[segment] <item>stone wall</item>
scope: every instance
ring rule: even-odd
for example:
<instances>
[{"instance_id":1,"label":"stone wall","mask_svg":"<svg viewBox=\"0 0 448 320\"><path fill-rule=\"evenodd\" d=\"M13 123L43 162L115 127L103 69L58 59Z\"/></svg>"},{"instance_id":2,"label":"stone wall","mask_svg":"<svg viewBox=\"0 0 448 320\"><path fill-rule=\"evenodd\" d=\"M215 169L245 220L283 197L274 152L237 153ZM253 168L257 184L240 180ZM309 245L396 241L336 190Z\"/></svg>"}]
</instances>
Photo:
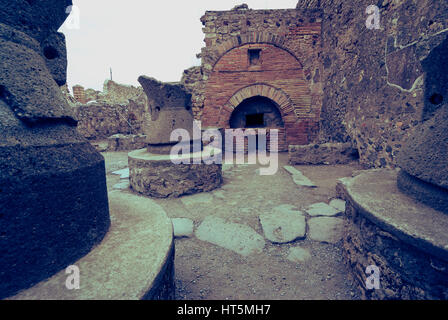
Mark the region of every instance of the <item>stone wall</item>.
<instances>
[{"instance_id":1,"label":"stone wall","mask_svg":"<svg viewBox=\"0 0 448 320\"><path fill-rule=\"evenodd\" d=\"M345 260L350 270L349 275L357 284L364 299L398 299L403 300L416 299L421 300L448 299L448 251L446 247L447 239L446 232L448 225L448 216L444 214L417 202L403 194L398 190L396 182L397 174L396 170L380 169L375 169L360 172L355 178L343 178L338 182L337 191L339 196L347 201L345 215L345 223L344 250ZM366 281L371 274L365 270L370 266L377 266L378 272L379 288L374 289L367 286Z\"/></svg>"},{"instance_id":2,"label":"stone wall","mask_svg":"<svg viewBox=\"0 0 448 320\"><path fill-rule=\"evenodd\" d=\"M143 134L143 125L145 121L146 112L145 111L145 105L139 104L131 100L128 104L118 104L110 105L106 104L94 103L83 105L77 105L73 107L78 121L78 132L85 137L92 140L99 139L105 139L114 134Z\"/></svg>"},{"instance_id":3,"label":"stone wall","mask_svg":"<svg viewBox=\"0 0 448 320\"><path fill-rule=\"evenodd\" d=\"M105 80L102 92L91 89L85 89L81 86L77 85L73 87L74 97L67 97L71 105L78 120L78 132L88 139L105 139L114 134L131 134L136 135L143 134L143 125L149 116L146 111L148 103L147 98L141 87L136 87L120 84L110 80ZM74 99L78 103L72 103Z\"/></svg>"},{"instance_id":4,"label":"stone wall","mask_svg":"<svg viewBox=\"0 0 448 320\"><path fill-rule=\"evenodd\" d=\"M320 0L320 4L324 10L323 29L323 54L324 70L323 75L324 98L321 116L321 140L342 142L351 141L357 146L360 156L360 162L367 167L394 167L403 142L409 135L421 119L424 107L432 95L425 97L423 91L423 68L420 62L448 36L448 2L436 0L388 0L376 1L381 13L380 30L370 30L366 28L366 8L373 3L369 0L346 1L338 0ZM316 1L300 1L305 4L316 5Z\"/></svg>"},{"instance_id":5,"label":"stone wall","mask_svg":"<svg viewBox=\"0 0 448 320\"><path fill-rule=\"evenodd\" d=\"M77 85L73 86L73 91L75 99L79 102L83 104L94 101L95 102L109 104L122 104L126 103L130 100L136 101L146 99L143 93L143 89L140 87L136 87L129 85L120 84L115 82L111 80L105 80L103 87L103 91L97 91L93 89L84 89L84 87Z\"/></svg>"}]
</instances>

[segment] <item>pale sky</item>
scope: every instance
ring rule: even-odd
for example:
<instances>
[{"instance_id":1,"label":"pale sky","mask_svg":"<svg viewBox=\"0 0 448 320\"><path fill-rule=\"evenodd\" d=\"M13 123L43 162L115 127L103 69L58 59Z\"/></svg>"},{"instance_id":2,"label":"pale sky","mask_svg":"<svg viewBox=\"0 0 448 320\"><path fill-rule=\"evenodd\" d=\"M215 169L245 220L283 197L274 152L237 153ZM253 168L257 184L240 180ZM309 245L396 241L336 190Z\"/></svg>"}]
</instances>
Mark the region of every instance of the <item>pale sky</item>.
<instances>
[{"instance_id":1,"label":"pale sky","mask_svg":"<svg viewBox=\"0 0 448 320\"><path fill-rule=\"evenodd\" d=\"M79 8L79 29L70 29L63 25L60 31L66 35L68 56L68 83L70 90L73 85L80 84L87 88L101 90L105 79L110 79L109 67L113 69L113 80L122 84L138 85L137 79L141 74L154 77L161 81L179 81L184 70L200 63L196 56L204 45L202 29L201 16L208 10L229 10L242 3L247 3L251 9L290 9L296 7L297 0L166 0L159 1L147 0L73 0L74 5Z\"/></svg>"}]
</instances>

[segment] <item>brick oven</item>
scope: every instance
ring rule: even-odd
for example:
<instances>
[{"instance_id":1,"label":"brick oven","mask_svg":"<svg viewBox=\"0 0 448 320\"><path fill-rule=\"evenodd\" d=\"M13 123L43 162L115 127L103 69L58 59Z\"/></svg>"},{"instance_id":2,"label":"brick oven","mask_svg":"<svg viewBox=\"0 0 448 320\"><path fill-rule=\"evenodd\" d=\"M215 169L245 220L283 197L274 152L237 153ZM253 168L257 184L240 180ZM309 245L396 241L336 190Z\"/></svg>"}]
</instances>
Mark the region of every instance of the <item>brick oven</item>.
<instances>
[{"instance_id":1,"label":"brick oven","mask_svg":"<svg viewBox=\"0 0 448 320\"><path fill-rule=\"evenodd\" d=\"M287 9L283 10L252 10L243 8L226 11L209 11L201 18L204 28L206 46L202 51L202 83L201 97L193 97L193 101L201 101L194 106L195 116L202 121L203 127L235 128L266 128L268 132L274 128L279 130L279 151L286 151L290 144L297 145L313 143L317 139L319 128L319 121L322 104L322 89L321 76L323 69L320 57L321 47L321 26L322 12L318 10Z\"/></svg>"}]
</instances>

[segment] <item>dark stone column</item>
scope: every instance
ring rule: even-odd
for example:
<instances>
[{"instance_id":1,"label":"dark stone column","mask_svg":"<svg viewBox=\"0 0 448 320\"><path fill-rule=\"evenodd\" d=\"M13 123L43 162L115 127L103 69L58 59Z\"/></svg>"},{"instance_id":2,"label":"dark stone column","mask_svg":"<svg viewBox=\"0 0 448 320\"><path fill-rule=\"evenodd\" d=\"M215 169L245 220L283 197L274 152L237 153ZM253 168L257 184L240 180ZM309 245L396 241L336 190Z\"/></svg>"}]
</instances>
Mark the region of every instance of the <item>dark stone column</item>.
<instances>
[{"instance_id":1,"label":"dark stone column","mask_svg":"<svg viewBox=\"0 0 448 320\"><path fill-rule=\"evenodd\" d=\"M8 297L45 279L81 258L103 239L110 225L104 159L89 143L76 132L76 121L59 87L66 82L66 58L65 39L57 30L67 17L66 8L71 4L71 0L20 1L0 0L0 135L0 298Z\"/></svg>"}]
</instances>

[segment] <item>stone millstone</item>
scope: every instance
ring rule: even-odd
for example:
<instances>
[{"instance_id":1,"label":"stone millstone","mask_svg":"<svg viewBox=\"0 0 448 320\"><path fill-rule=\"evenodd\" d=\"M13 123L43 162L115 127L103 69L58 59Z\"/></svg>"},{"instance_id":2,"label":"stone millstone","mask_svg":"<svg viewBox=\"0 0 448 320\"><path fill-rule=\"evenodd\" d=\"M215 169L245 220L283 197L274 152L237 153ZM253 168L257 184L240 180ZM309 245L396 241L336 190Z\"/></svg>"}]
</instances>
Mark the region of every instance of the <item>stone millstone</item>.
<instances>
[{"instance_id":1,"label":"stone millstone","mask_svg":"<svg viewBox=\"0 0 448 320\"><path fill-rule=\"evenodd\" d=\"M448 214L448 104L446 100L448 96L448 68L445 62L448 54L448 37L442 44L434 49L422 63L425 74L425 104L423 112L423 118L424 122L420 124L406 142L401 151L397 160L403 171L398 175L398 186L402 192L438 210Z\"/></svg>"},{"instance_id":2,"label":"stone millstone","mask_svg":"<svg viewBox=\"0 0 448 320\"><path fill-rule=\"evenodd\" d=\"M55 274L85 255L104 238L110 225L104 158L77 132L71 109L59 87L66 82L65 70L67 65L64 36L56 31L67 17L66 8L73 2L66 0L28 1L0 1L0 136L0 299L13 294Z\"/></svg>"},{"instance_id":3,"label":"stone millstone","mask_svg":"<svg viewBox=\"0 0 448 320\"><path fill-rule=\"evenodd\" d=\"M221 164L212 164L208 165L204 163L196 164L174 164L171 160L169 155L150 154L145 148L128 153L128 161L130 169L130 183L131 189L144 195L160 198L177 197L203 192L209 192L221 186L222 182Z\"/></svg>"},{"instance_id":4,"label":"stone millstone","mask_svg":"<svg viewBox=\"0 0 448 320\"><path fill-rule=\"evenodd\" d=\"M302 212L281 206L274 209L272 213L264 214L259 217L265 237L270 241L274 243L288 243L300 238L304 238L306 231L306 221Z\"/></svg>"},{"instance_id":5,"label":"stone millstone","mask_svg":"<svg viewBox=\"0 0 448 320\"><path fill-rule=\"evenodd\" d=\"M400 154L398 162L403 171L398 176L398 185L401 191L438 210L448 213L448 133L447 126L442 124L448 124L448 104L440 108L432 119L428 120L419 127L417 132L410 137Z\"/></svg>"},{"instance_id":6,"label":"stone millstone","mask_svg":"<svg viewBox=\"0 0 448 320\"><path fill-rule=\"evenodd\" d=\"M187 131L192 138L193 134L193 115L190 107L191 99L191 94L187 93L182 85L165 83L160 82L153 78L144 76L140 76L138 80L142 86L148 98L149 104L149 109L151 116L150 124L145 126L145 133L147 137L147 142L151 145L169 145L173 143L170 139L171 133L177 129L183 129ZM164 153L169 153L169 149L164 148Z\"/></svg>"}]
</instances>

